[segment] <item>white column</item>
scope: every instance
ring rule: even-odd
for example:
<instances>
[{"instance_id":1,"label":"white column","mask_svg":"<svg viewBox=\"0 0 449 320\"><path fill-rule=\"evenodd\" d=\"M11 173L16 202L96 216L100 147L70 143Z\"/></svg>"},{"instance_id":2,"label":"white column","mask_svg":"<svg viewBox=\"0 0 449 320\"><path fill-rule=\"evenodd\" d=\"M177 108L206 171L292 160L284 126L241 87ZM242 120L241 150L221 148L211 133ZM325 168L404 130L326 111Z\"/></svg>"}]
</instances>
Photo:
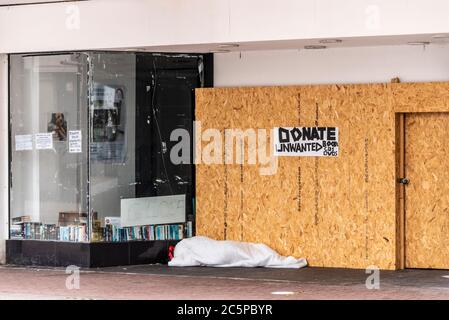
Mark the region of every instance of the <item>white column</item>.
<instances>
[{"instance_id":1,"label":"white column","mask_svg":"<svg viewBox=\"0 0 449 320\"><path fill-rule=\"evenodd\" d=\"M5 264L5 241L8 237L8 222L9 203L8 190L9 186L8 179L9 174L8 161L8 148L9 144L8 137L8 122L9 117L8 112L8 59L6 54L0 54L0 264Z\"/></svg>"}]
</instances>

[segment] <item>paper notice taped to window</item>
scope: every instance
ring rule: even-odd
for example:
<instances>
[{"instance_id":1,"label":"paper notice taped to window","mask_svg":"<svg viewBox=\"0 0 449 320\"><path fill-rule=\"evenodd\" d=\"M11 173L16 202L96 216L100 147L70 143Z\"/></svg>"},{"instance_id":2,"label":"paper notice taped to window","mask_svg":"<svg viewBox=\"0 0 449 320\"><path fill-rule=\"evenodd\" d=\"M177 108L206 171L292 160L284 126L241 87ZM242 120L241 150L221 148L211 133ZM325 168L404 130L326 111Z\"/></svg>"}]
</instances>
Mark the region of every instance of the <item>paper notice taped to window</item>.
<instances>
[{"instance_id":1,"label":"paper notice taped to window","mask_svg":"<svg viewBox=\"0 0 449 320\"><path fill-rule=\"evenodd\" d=\"M18 151L32 150L33 148L33 135L16 135L15 138L15 150Z\"/></svg>"},{"instance_id":2,"label":"paper notice taped to window","mask_svg":"<svg viewBox=\"0 0 449 320\"><path fill-rule=\"evenodd\" d=\"M69 153L81 153L82 151L82 134L80 130L72 130L74 131L69 131Z\"/></svg>"},{"instance_id":3,"label":"paper notice taped to window","mask_svg":"<svg viewBox=\"0 0 449 320\"><path fill-rule=\"evenodd\" d=\"M111 87L105 86L104 87L103 106L103 108L114 108L115 98L115 89Z\"/></svg>"},{"instance_id":4,"label":"paper notice taped to window","mask_svg":"<svg viewBox=\"0 0 449 320\"><path fill-rule=\"evenodd\" d=\"M53 149L53 134L51 133L39 133L35 134L35 145L37 150L44 150Z\"/></svg>"}]
</instances>

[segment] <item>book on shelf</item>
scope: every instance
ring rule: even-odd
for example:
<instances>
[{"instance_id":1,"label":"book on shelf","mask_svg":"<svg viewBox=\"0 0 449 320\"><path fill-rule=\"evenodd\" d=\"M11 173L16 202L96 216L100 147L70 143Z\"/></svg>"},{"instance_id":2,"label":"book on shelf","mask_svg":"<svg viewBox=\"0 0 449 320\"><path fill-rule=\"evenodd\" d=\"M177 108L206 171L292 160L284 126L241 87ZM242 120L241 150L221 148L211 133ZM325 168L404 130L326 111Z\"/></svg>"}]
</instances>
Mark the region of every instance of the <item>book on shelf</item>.
<instances>
[{"instance_id":1,"label":"book on shelf","mask_svg":"<svg viewBox=\"0 0 449 320\"><path fill-rule=\"evenodd\" d=\"M189 238L193 237L193 222L191 221L187 221L186 226L186 237Z\"/></svg>"},{"instance_id":2,"label":"book on shelf","mask_svg":"<svg viewBox=\"0 0 449 320\"><path fill-rule=\"evenodd\" d=\"M105 227L102 227L101 225L101 221L99 220L93 220L92 223L92 227L91 240L95 242L98 242L103 240L104 239Z\"/></svg>"},{"instance_id":3,"label":"book on shelf","mask_svg":"<svg viewBox=\"0 0 449 320\"><path fill-rule=\"evenodd\" d=\"M62 241L79 242L86 242L87 240L86 226L84 225L77 225L79 226L73 225L75 226L60 226L59 229L59 236L58 240Z\"/></svg>"},{"instance_id":4,"label":"book on shelf","mask_svg":"<svg viewBox=\"0 0 449 320\"><path fill-rule=\"evenodd\" d=\"M22 226L17 224L12 224L10 228L10 235L11 239L23 239L23 237Z\"/></svg>"},{"instance_id":5,"label":"book on shelf","mask_svg":"<svg viewBox=\"0 0 449 320\"><path fill-rule=\"evenodd\" d=\"M58 225L61 226L67 226L82 225L87 224L88 220L88 213L84 212L72 211L67 211L65 212L59 212ZM91 218L94 220L98 220L97 218L98 214L97 212L92 212Z\"/></svg>"},{"instance_id":6,"label":"book on shelf","mask_svg":"<svg viewBox=\"0 0 449 320\"><path fill-rule=\"evenodd\" d=\"M83 242L87 241L86 225L58 226L55 224L47 224L32 222L24 222L19 225L15 225L11 227L11 239L38 240L57 240L62 241Z\"/></svg>"},{"instance_id":7,"label":"book on shelf","mask_svg":"<svg viewBox=\"0 0 449 320\"><path fill-rule=\"evenodd\" d=\"M121 223L121 218L119 217L105 217L105 225L113 225L117 227L120 227Z\"/></svg>"},{"instance_id":8,"label":"book on shelf","mask_svg":"<svg viewBox=\"0 0 449 320\"><path fill-rule=\"evenodd\" d=\"M26 222L31 222L31 217L29 216L22 216L18 217L14 217L11 219L12 225L17 225L22 224Z\"/></svg>"},{"instance_id":9,"label":"book on shelf","mask_svg":"<svg viewBox=\"0 0 449 320\"><path fill-rule=\"evenodd\" d=\"M116 225L110 224L105 225L104 238L103 236L104 241L112 242L133 241L150 240L148 241L159 240L180 240L184 238L184 224L158 225L137 226L129 227L125 227L121 228Z\"/></svg>"}]
</instances>

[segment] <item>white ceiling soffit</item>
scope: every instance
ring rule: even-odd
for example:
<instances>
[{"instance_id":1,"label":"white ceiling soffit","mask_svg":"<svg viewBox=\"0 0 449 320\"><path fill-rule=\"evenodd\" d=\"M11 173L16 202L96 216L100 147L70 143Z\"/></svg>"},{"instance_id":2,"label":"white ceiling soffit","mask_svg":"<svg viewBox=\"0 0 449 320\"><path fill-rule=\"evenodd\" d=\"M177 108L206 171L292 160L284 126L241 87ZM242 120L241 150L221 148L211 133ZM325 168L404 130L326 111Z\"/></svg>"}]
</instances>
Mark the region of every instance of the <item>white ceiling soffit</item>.
<instances>
[{"instance_id":1,"label":"white ceiling soffit","mask_svg":"<svg viewBox=\"0 0 449 320\"><path fill-rule=\"evenodd\" d=\"M251 42L234 42L207 44L187 45L160 46L125 48L117 48L118 51L167 52L180 52L193 53L212 52L217 53L238 52L264 50L304 49L308 46L324 46L328 48L363 47L374 46L405 45L409 44L426 46L429 45L445 45L449 44L449 34L421 34L419 35L381 36L365 37L337 38L331 38L292 40L261 41Z\"/></svg>"},{"instance_id":2,"label":"white ceiling soffit","mask_svg":"<svg viewBox=\"0 0 449 320\"><path fill-rule=\"evenodd\" d=\"M0 6L0 53L114 49L124 49L154 51L206 52L219 50L226 51L300 49L309 46L323 45L330 47L401 45L411 42L427 42L445 44L443 40L434 38L435 34L449 34L449 0L419 0L277 0L174 0L99 0L75 1L36 5L18 5L32 0L0 0L0 4L16 2L16 6ZM328 38L336 38L343 41L334 43L319 43ZM222 48L218 45L227 43L239 45ZM44 0L33 0L35 4L44 2Z\"/></svg>"},{"instance_id":3,"label":"white ceiling soffit","mask_svg":"<svg viewBox=\"0 0 449 320\"><path fill-rule=\"evenodd\" d=\"M48 3L63 2L74 1L72 0L0 0L0 6L22 5L28 4L43 4ZM82 1L84 0L80 0Z\"/></svg>"}]
</instances>

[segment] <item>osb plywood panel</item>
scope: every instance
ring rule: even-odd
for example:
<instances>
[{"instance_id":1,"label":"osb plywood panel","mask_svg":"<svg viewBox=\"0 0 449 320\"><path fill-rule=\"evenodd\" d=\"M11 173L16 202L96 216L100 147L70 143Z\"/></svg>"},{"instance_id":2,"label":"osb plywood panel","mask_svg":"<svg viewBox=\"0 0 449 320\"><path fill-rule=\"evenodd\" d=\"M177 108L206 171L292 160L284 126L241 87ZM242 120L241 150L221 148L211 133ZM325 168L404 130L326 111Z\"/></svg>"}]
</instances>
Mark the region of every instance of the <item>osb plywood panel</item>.
<instances>
[{"instance_id":1,"label":"osb plywood panel","mask_svg":"<svg viewBox=\"0 0 449 320\"><path fill-rule=\"evenodd\" d=\"M406 114L406 175L410 180L410 184L406 186L406 220L406 238L405 242L406 262L406 267L413 268L428 268L449 269L449 161L449 147L447 140L449 133L449 114L442 113Z\"/></svg>"},{"instance_id":2,"label":"osb plywood panel","mask_svg":"<svg viewBox=\"0 0 449 320\"><path fill-rule=\"evenodd\" d=\"M393 269L397 267L396 254L396 209L395 112L412 112L426 107L441 111L447 108L448 84L438 84L432 85L375 84L369 85L339 85L276 87L200 89L196 91L196 117L201 123L203 132L209 128L217 128L223 133L226 128L259 128L269 130L278 126L339 126L340 153L338 158L280 157L276 175L261 176L259 172L260 165L238 164L197 165L196 185L197 205L197 234L214 238L266 243L281 254L307 258L311 266L365 268L370 265L375 265L383 269ZM426 105L422 97L426 97L432 104ZM202 141L203 148L209 143Z\"/></svg>"},{"instance_id":3,"label":"osb plywood panel","mask_svg":"<svg viewBox=\"0 0 449 320\"><path fill-rule=\"evenodd\" d=\"M447 112L449 109L449 101L448 97L449 83L407 83L405 84L397 84L391 85L395 105L394 107L396 112L412 113L427 112Z\"/></svg>"}]
</instances>

